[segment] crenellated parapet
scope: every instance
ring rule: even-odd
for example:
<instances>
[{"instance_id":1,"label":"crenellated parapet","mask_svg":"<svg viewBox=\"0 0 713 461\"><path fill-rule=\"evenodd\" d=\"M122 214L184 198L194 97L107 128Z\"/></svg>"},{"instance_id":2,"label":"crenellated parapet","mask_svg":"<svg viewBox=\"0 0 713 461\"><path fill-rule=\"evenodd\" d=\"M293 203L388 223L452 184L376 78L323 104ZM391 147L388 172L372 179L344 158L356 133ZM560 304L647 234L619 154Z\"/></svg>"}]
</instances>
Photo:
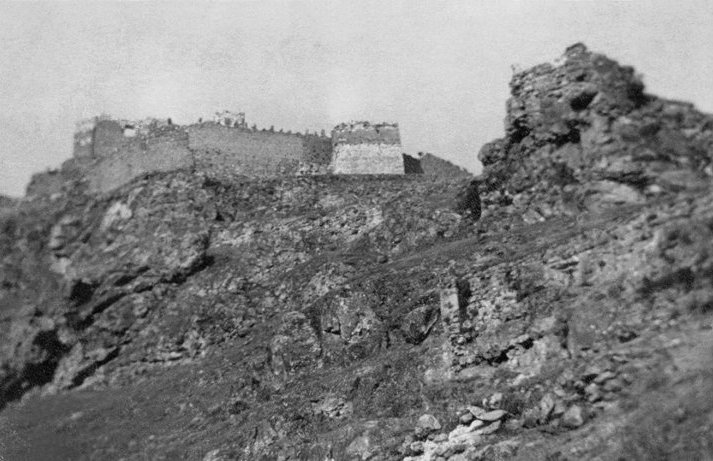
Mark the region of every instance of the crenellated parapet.
<instances>
[{"instance_id":1,"label":"crenellated parapet","mask_svg":"<svg viewBox=\"0 0 713 461\"><path fill-rule=\"evenodd\" d=\"M220 112L216 112L213 119L214 122L220 125L228 127L241 128L248 128L245 119L245 112L234 112L226 110Z\"/></svg>"},{"instance_id":2,"label":"crenellated parapet","mask_svg":"<svg viewBox=\"0 0 713 461\"><path fill-rule=\"evenodd\" d=\"M373 124L367 121L352 121L347 123L343 123L335 127L332 132L332 141L333 145L346 144L382 144L401 145L399 130L398 123L385 123Z\"/></svg>"},{"instance_id":3,"label":"crenellated parapet","mask_svg":"<svg viewBox=\"0 0 713 461\"><path fill-rule=\"evenodd\" d=\"M62 166L60 177L84 177L90 191L101 192L109 191L145 174L183 169L219 174L254 176L278 176L334 174L404 174L398 123L385 123L353 122L341 124L334 128L329 136L323 131L295 132L247 125L244 112L221 111L207 121L201 119L196 123L185 126L175 124L169 119L124 120L103 115L78 122L74 138L74 156Z\"/></svg>"}]
</instances>

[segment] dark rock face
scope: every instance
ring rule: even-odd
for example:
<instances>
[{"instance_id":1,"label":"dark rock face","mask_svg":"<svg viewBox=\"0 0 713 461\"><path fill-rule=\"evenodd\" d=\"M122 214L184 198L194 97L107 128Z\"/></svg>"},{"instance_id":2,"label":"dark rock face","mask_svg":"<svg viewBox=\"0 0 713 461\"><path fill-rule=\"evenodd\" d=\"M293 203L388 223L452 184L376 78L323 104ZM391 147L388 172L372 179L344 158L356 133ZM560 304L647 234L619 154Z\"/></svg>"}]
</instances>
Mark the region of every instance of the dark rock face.
<instances>
[{"instance_id":1,"label":"dark rock face","mask_svg":"<svg viewBox=\"0 0 713 461\"><path fill-rule=\"evenodd\" d=\"M462 215L467 216L476 221L481 218L481 200L479 190L479 180L472 180L469 185L460 192L456 198L455 211Z\"/></svg>"},{"instance_id":2,"label":"dark rock face","mask_svg":"<svg viewBox=\"0 0 713 461\"><path fill-rule=\"evenodd\" d=\"M576 45L568 49L560 66L542 65L514 76L504 138L485 145L480 154L486 169L479 181L412 175L397 177L313 177L252 180L175 172L149 176L100 197L69 188L51 198L24 199L2 209L0 227L0 451L8 459L450 459L706 459L711 458L713 283L713 192L711 188L711 121L691 106L646 95L634 71Z\"/></svg>"},{"instance_id":3,"label":"dark rock face","mask_svg":"<svg viewBox=\"0 0 713 461\"><path fill-rule=\"evenodd\" d=\"M4 315L0 383L3 404L37 385L48 386L48 393L75 387L95 378L98 369L141 370L145 363L162 364L183 363L205 353L212 341L249 336L254 329L275 316L276 335L266 343L270 366L275 374L289 374L316 366L326 360L362 357L389 341L382 318L371 309L382 302L367 293L371 286L348 288L344 283L355 275L355 263L328 263L329 255L355 252L376 264L379 257L404 253L438 239L452 238L466 231L458 214L437 208L439 203L423 204L422 195L444 202L452 198L457 182L443 190L442 183L417 179L361 181L324 178L223 182L175 172L142 180L109 196L98 198L79 194L52 202L33 201L3 217L2 311ZM411 197L402 197L411 188Z\"/></svg>"},{"instance_id":4,"label":"dark rock face","mask_svg":"<svg viewBox=\"0 0 713 461\"><path fill-rule=\"evenodd\" d=\"M510 205L519 210L529 222L556 215L605 208L613 204L641 203L648 197L704 186L713 175L710 152L713 147L713 118L695 110L691 104L665 100L644 93L644 85L631 67L623 66L605 56L588 51L584 45L576 44L566 50L560 65L543 64L514 75L510 85L512 95L507 104L506 137L485 145L478 156L485 166L484 179L490 194L488 202Z\"/></svg>"}]
</instances>

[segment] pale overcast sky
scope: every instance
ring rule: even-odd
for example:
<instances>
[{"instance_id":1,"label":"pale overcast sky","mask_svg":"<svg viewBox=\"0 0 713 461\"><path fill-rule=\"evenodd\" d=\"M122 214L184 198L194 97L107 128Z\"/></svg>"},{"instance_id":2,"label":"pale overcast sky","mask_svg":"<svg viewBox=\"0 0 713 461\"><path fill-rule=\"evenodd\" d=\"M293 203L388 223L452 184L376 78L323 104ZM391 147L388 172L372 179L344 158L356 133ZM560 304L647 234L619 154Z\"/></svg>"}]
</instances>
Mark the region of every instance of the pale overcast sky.
<instances>
[{"instance_id":1,"label":"pale overcast sky","mask_svg":"<svg viewBox=\"0 0 713 461\"><path fill-rule=\"evenodd\" d=\"M591 1L579 0L465 1L278 1L110 3L86 2L0 3L0 193L22 195L31 173L58 166L70 155L75 120L105 113L130 120L154 116L187 124L222 109L245 111L248 123L294 130L330 130L334 124L352 119L399 122L405 152L431 151L478 173L480 166L475 157L482 144L503 134L504 107L513 63L526 67L558 57L568 45L583 40L590 48L637 68L652 93L696 103L703 110L713 113L713 4L710 0Z\"/></svg>"}]
</instances>

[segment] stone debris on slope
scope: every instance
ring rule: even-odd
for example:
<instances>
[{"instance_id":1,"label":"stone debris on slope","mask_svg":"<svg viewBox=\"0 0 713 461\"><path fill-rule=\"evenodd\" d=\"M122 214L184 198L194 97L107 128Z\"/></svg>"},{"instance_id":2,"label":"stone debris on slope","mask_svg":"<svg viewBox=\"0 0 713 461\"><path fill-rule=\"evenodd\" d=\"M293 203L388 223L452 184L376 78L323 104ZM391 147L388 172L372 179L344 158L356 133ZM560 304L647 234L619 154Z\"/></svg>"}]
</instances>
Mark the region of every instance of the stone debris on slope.
<instances>
[{"instance_id":1,"label":"stone debris on slope","mask_svg":"<svg viewBox=\"0 0 713 461\"><path fill-rule=\"evenodd\" d=\"M478 446L485 441L484 437L494 434L500 429L503 420L507 415L506 411L498 409L488 411L476 406L469 406L465 412L475 418L465 422L461 419L461 424L449 432L435 433L442 427L432 415L426 414L420 417L412 436L407 437L401 447L401 452L405 455L404 459L414 461L436 459L440 457L447 459L462 454L467 458L475 453ZM429 430L422 430L427 426Z\"/></svg>"},{"instance_id":2,"label":"stone debris on slope","mask_svg":"<svg viewBox=\"0 0 713 461\"><path fill-rule=\"evenodd\" d=\"M690 105L648 96L634 70L577 45L568 48L560 65L540 65L513 76L504 138L484 146L480 154L486 169L478 180L416 177L246 179L175 172L141 178L103 197L86 196L79 190L19 202L0 214L0 392L3 417L23 430L23 438L44 443L7 448L19 459L45 459L41 448L71 441L85 450L70 452L71 459L149 458L244 459L592 459L645 459L641 447L654 445L671 459L705 459L712 409L707 405L709 341L713 298L713 196L710 189L713 121ZM661 433L672 416L681 432ZM67 421L66 405L85 416ZM679 440L663 447L656 440ZM651 440L638 427L657 435Z\"/></svg>"}]
</instances>

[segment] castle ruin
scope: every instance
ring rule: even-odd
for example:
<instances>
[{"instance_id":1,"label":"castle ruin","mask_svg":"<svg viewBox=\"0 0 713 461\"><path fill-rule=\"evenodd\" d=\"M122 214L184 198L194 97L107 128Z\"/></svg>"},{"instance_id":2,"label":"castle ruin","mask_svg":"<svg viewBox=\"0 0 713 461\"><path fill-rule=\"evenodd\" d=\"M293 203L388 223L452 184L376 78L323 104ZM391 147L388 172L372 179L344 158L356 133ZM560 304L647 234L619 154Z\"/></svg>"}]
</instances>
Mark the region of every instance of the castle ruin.
<instances>
[{"instance_id":1,"label":"castle ruin","mask_svg":"<svg viewBox=\"0 0 713 461\"><path fill-rule=\"evenodd\" d=\"M323 130L319 133L294 133L281 130L249 128L242 112L221 111L215 113L212 121L203 121L185 126L174 124L171 120L149 119L134 121L116 119L103 115L79 122L75 131L73 157L65 162L60 170L35 175L28 186L27 195L51 194L60 190L65 179L81 179L86 183L89 191L95 193L108 192L146 174L184 169L216 175L241 175L254 177L337 174L404 174L404 161L402 156L398 125L386 123L352 122L338 125L328 137Z\"/></svg>"}]
</instances>

